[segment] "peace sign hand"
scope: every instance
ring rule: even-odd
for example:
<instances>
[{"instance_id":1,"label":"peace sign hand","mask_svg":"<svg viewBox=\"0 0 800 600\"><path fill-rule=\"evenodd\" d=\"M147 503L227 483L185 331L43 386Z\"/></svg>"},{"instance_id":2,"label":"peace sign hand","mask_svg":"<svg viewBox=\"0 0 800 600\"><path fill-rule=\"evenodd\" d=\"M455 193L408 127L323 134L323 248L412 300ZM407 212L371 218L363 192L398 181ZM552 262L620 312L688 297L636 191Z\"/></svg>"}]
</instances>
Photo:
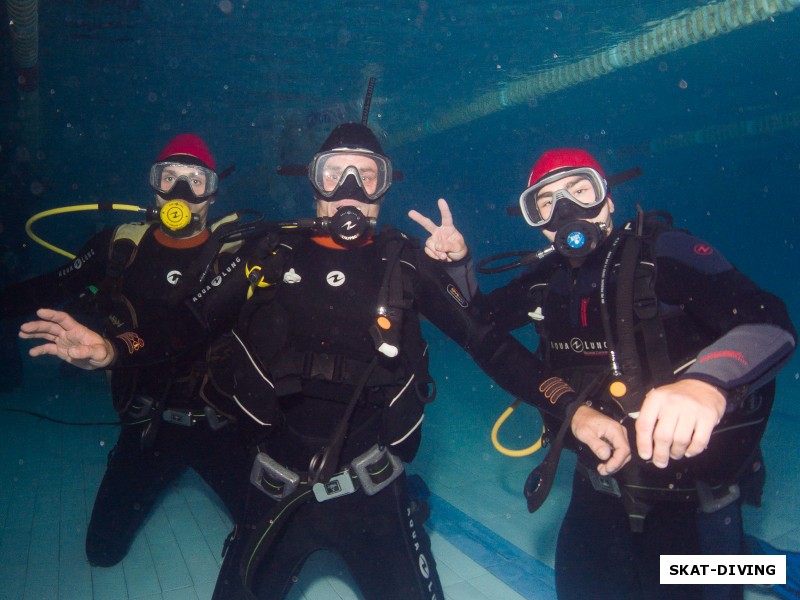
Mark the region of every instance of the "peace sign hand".
<instances>
[{"instance_id":1,"label":"peace sign hand","mask_svg":"<svg viewBox=\"0 0 800 600\"><path fill-rule=\"evenodd\" d=\"M410 210L407 216L423 227L430 235L425 243L425 251L427 255L436 260L447 262L457 261L467 256L468 248L462 235L454 226L451 212L447 203L444 199L440 198L437 203L441 214L441 225L436 225L432 220L415 210Z\"/></svg>"}]
</instances>

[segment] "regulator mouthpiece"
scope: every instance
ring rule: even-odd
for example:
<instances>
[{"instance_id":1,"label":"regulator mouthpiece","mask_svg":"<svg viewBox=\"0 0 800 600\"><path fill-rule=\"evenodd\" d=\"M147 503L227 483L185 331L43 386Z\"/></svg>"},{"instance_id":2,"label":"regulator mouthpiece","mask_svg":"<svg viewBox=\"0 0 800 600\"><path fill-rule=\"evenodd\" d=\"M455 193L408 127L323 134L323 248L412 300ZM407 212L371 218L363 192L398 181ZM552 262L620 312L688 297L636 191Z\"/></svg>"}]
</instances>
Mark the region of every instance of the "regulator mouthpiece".
<instances>
[{"instance_id":1,"label":"regulator mouthpiece","mask_svg":"<svg viewBox=\"0 0 800 600\"><path fill-rule=\"evenodd\" d=\"M184 229L199 218L193 215L187 204L179 200L171 200L163 205L159 212L159 217L161 224L171 231L179 231Z\"/></svg>"},{"instance_id":2,"label":"regulator mouthpiece","mask_svg":"<svg viewBox=\"0 0 800 600\"><path fill-rule=\"evenodd\" d=\"M606 225L582 220L574 220L561 225L556 232L553 245L560 254L569 258L581 258L587 256L601 244L605 236Z\"/></svg>"},{"instance_id":3,"label":"regulator mouthpiece","mask_svg":"<svg viewBox=\"0 0 800 600\"><path fill-rule=\"evenodd\" d=\"M374 228L376 223L375 219L364 216L362 212L356 208L351 206L343 206L338 209L333 217L322 219L322 229L337 241L346 245L356 243L363 237L371 233Z\"/></svg>"}]
</instances>

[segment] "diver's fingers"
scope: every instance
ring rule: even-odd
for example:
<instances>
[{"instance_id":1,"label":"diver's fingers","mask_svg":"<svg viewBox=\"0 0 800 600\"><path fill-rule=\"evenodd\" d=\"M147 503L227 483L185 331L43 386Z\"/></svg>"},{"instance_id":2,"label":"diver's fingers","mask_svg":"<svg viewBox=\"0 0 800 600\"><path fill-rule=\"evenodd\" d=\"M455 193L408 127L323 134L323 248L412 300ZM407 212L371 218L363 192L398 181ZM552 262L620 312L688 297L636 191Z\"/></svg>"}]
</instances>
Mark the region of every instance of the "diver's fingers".
<instances>
[{"instance_id":1,"label":"diver's fingers","mask_svg":"<svg viewBox=\"0 0 800 600\"><path fill-rule=\"evenodd\" d=\"M28 354L32 357L38 357L48 355L59 356L58 348L55 344L49 343L47 344L41 344L33 347L29 349Z\"/></svg>"},{"instance_id":2,"label":"diver's fingers","mask_svg":"<svg viewBox=\"0 0 800 600\"><path fill-rule=\"evenodd\" d=\"M441 214L441 227L453 227L454 224L452 214L446 201L444 198L439 198L437 203Z\"/></svg>"},{"instance_id":3,"label":"diver's fingers","mask_svg":"<svg viewBox=\"0 0 800 600\"><path fill-rule=\"evenodd\" d=\"M42 308L36 311L40 319L50 321L59 325L65 330L70 330L83 326L79 323L66 312L46 308Z\"/></svg>"},{"instance_id":4,"label":"diver's fingers","mask_svg":"<svg viewBox=\"0 0 800 600\"><path fill-rule=\"evenodd\" d=\"M688 458L698 455L706 449L709 443L713 429L715 425L713 422L705 420L698 420L695 424L693 437L691 442L683 455Z\"/></svg>"},{"instance_id":5,"label":"diver's fingers","mask_svg":"<svg viewBox=\"0 0 800 600\"><path fill-rule=\"evenodd\" d=\"M669 455L670 459L679 459L683 458L695 435L696 420L691 415L679 414L677 422L673 434L672 443L669 450Z\"/></svg>"},{"instance_id":6,"label":"diver's fingers","mask_svg":"<svg viewBox=\"0 0 800 600\"><path fill-rule=\"evenodd\" d=\"M437 243L432 238L428 238L430 239L426 242L424 250L427 255L434 260L447 262L450 260L448 256L447 252L441 251L438 247Z\"/></svg>"},{"instance_id":7,"label":"diver's fingers","mask_svg":"<svg viewBox=\"0 0 800 600\"><path fill-rule=\"evenodd\" d=\"M631 460L631 455L630 446L626 445L623 447L613 447L613 453L609 459L599 465L597 469L598 473L604 476L617 472Z\"/></svg>"},{"instance_id":8,"label":"diver's fingers","mask_svg":"<svg viewBox=\"0 0 800 600\"><path fill-rule=\"evenodd\" d=\"M414 221L423 227L427 232L431 234L435 233L438 227L431 219L423 215L414 209L413 209L408 212L408 216Z\"/></svg>"},{"instance_id":9,"label":"diver's fingers","mask_svg":"<svg viewBox=\"0 0 800 600\"><path fill-rule=\"evenodd\" d=\"M44 339L49 341L53 341L64 332L64 329L59 325L50 321L32 321L24 323L20 326L19 337L25 339Z\"/></svg>"}]
</instances>

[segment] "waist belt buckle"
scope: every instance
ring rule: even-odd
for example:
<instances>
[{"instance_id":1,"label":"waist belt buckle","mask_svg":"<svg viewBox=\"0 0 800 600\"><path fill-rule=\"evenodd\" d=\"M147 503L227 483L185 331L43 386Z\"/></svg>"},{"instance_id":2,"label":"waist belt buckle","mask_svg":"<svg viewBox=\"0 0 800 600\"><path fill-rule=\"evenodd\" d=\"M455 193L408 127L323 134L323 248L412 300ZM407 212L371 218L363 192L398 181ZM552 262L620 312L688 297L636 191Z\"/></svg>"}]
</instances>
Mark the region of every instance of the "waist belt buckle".
<instances>
[{"instance_id":1,"label":"waist belt buckle","mask_svg":"<svg viewBox=\"0 0 800 600\"><path fill-rule=\"evenodd\" d=\"M739 499L741 495L740 486L737 484L726 486L721 486L717 489L712 488L709 484L700 481L695 482L700 507L702 512L709 514L716 512L726 507Z\"/></svg>"},{"instance_id":2,"label":"waist belt buckle","mask_svg":"<svg viewBox=\"0 0 800 600\"><path fill-rule=\"evenodd\" d=\"M153 408L154 402L153 398L140 394L136 394L133 398L125 414L126 417L132 420L138 420L149 416Z\"/></svg>"},{"instance_id":3,"label":"waist belt buckle","mask_svg":"<svg viewBox=\"0 0 800 600\"><path fill-rule=\"evenodd\" d=\"M404 470L403 462L391 453L385 446L380 446L376 444L366 452L353 460L351 466L365 494L371 496L378 493L399 477Z\"/></svg>"},{"instance_id":4,"label":"waist belt buckle","mask_svg":"<svg viewBox=\"0 0 800 600\"><path fill-rule=\"evenodd\" d=\"M214 432L224 427L229 423L228 419L224 416L219 414L209 406L205 406L203 411L207 419L208 425Z\"/></svg>"},{"instance_id":5,"label":"waist belt buckle","mask_svg":"<svg viewBox=\"0 0 800 600\"><path fill-rule=\"evenodd\" d=\"M313 485L312 490L318 502L323 502L356 492L356 489L349 469L345 469L344 471L333 476L326 483L318 482Z\"/></svg>"},{"instance_id":6,"label":"waist belt buckle","mask_svg":"<svg viewBox=\"0 0 800 600\"><path fill-rule=\"evenodd\" d=\"M595 469L586 467L584 471L591 483L594 489L599 492L608 494L618 498L622 496L618 482L614 477L608 476L601 476Z\"/></svg>"},{"instance_id":7,"label":"waist belt buckle","mask_svg":"<svg viewBox=\"0 0 800 600\"><path fill-rule=\"evenodd\" d=\"M264 452L258 452L251 470L250 482L261 491L274 500L279 501L287 497L299 487L300 475L281 465Z\"/></svg>"},{"instance_id":8,"label":"waist belt buckle","mask_svg":"<svg viewBox=\"0 0 800 600\"><path fill-rule=\"evenodd\" d=\"M175 424L187 427L191 427L194 423L193 417L191 411L172 409L167 409L163 411L162 416L163 420Z\"/></svg>"}]
</instances>

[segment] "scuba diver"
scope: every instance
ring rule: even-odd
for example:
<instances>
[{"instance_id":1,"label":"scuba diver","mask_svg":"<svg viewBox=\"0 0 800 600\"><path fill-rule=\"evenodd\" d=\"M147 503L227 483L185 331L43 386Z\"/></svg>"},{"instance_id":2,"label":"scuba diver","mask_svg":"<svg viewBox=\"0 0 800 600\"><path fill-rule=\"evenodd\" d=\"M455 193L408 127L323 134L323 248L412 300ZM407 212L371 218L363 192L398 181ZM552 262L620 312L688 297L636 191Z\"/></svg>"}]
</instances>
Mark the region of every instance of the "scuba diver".
<instances>
[{"instance_id":1,"label":"scuba diver","mask_svg":"<svg viewBox=\"0 0 800 600\"><path fill-rule=\"evenodd\" d=\"M209 226L207 220L210 207L215 202L219 181L215 162L204 140L193 134L180 134L169 141L150 168L149 181L161 221L130 223L102 230L86 243L73 260L55 271L0 290L2 318L21 317L30 313L32 306L65 304L91 321L101 321L107 336L122 334L127 346L134 348L142 341L124 334L142 320L156 319L165 306L179 306L190 291L219 275L241 243L227 241L227 235L236 224L237 215L230 215ZM122 369L111 372L111 396L122 425L118 441L109 454L106 471L97 493L86 537L86 554L91 565L110 567L124 558L136 534L154 506L160 494L189 467L199 473L222 500L234 518L238 517L249 465L246 449L233 423L207 407L197 396L205 373L203 348L197 348L146 368Z\"/></svg>"},{"instance_id":2,"label":"scuba diver","mask_svg":"<svg viewBox=\"0 0 800 600\"><path fill-rule=\"evenodd\" d=\"M637 218L616 229L612 220L614 206L603 170L591 154L577 148L546 151L535 163L518 204L527 223L542 232L552 246L537 253L513 253L519 260L483 273L528 264L524 274L488 294L478 290L464 240L452 224L449 208L442 200L443 228L416 212L409 215L431 233L425 248L433 258L464 257L449 270L488 320L508 332L532 322L540 337L537 354L551 370L578 391L584 403L565 421L543 412L550 449L541 465L529 477L524 490L531 513L539 507L548 493L564 444L578 453L570 503L560 530L556 551L556 586L559 599L743 598L743 585L659 585L659 557L663 554L747 554L742 527L741 502L760 502L758 482L763 473L759 445L772 405L775 375L794 351L797 336L782 300L762 290L731 265L716 248L686 232L672 228L668 214L639 212ZM602 463L601 452L578 441L583 429L603 417L625 427L633 452L621 468ZM616 454L621 449L609 440L605 453Z\"/></svg>"},{"instance_id":3,"label":"scuba diver","mask_svg":"<svg viewBox=\"0 0 800 600\"><path fill-rule=\"evenodd\" d=\"M387 226L377 230L376 221L393 177L392 165L366 122L366 111L361 123L345 123L334 128L307 169L316 202L316 217L296 222L294 226L264 233L220 285L193 295L191 311L174 311L159 323L141 324L131 334L146 342L130 349L120 338L103 338L59 311L38 310L39 320L22 325L21 337L45 341L30 351L32 356L51 354L84 368L118 368L155 361L232 330L209 347L209 379L202 396L221 413L236 413L259 429L245 512L231 535L214 595L216 600L285 598L310 553L326 548L342 557L368 600L430 600L444 597L427 535L414 514L403 464L414 459L420 442L425 405L433 400L435 388L428 371L428 349L419 327L422 315L470 353L475 362L504 389L559 417L576 400L574 392L558 377L543 378L541 363L512 336L481 321L440 262L428 258L415 240ZM605 416L611 427L603 439L593 429L581 438L590 446L603 445L606 438L624 444L623 428ZM180 322L193 313L204 327Z\"/></svg>"}]
</instances>

